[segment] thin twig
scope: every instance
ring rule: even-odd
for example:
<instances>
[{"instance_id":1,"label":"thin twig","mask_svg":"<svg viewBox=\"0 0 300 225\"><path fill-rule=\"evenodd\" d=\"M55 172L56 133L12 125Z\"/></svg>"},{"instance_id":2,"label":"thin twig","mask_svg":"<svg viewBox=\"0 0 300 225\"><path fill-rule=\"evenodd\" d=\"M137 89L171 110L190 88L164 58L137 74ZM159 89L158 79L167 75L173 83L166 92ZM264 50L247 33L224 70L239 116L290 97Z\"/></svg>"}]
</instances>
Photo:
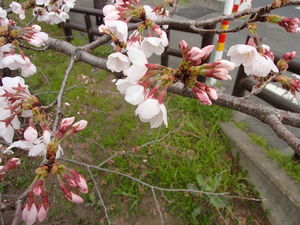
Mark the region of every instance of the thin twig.
<instances>
[{"instance_id":1,"label":"thin twig","mask_svg":"<svg viewBox=\"0 0 300 225\"><path fill-rule=\"evenodd\" d=\"M247 200L256 201L262 201L262 199L250 198L246 197L242 197L229 195L229 193L227 192L218 193L202 191L194 189L189 189L179 188L175 189L167 188L160 187L149 184L137 178L131 176L127 174L113 170L105 168L103 168L93 165L91 165L62 157L58 159L68 162L85 167L87 167L101 171L111 173L125 177L130 179L145 186L149 188L154 188L152 189L168 192L186 192L202 194L214 196L223 196L229 198L243 199Z\"/></svg>"},{"instance_id":2,"label":"thin twig","mask_svg":"<svg viewBox=\"0 0 300 225\"><path fill-rule=\"evenodd\" d=\"M98 167L101 167L114 158L120 154L114 153L115 154L111 156L99 164Z\"/></svg>"},{"instance_id":3,"label":"thin twig","mask_svg":"<svg viewBox=\"0 0 300 225\"><path fill-rule=\"evenodd\" d=\"M25 25L27 27L31 25L33 23L37 16L33 16L31 20Z\"/></svg>"},{"instance_id":4,"label":"thin twig","mask_svg":"<svg viewBox=\"0 0 300 225\"><path fill-rule=\"evenodd\" d=\"M161 222L162 225L166 224L164 222L164 221L162 213L157 199L155 191L152 187L151 190L153 195L153 199L154 198L157 210L159 213L160 218Z\"/></svg>"},{"instance_id":5,"label":"thin twig","mask_svg":"<svg viewBox=\"0 0 300 225\"><path fill-rule=\"evenodd\" d=\"M230 225L228 223L220 211L219 208L216 208L216 210L221 218L224 222L225 225Z\"/></svg>"},{"instance_id":6,"label":"thin twig","mask_svg":"<svg viewBox=\"0 0 300 225\"><path fill-rule=\"evenodd\" d=\"M95 186L96 191L102 205L102 206L104 209L105 216L109 225L111 225L111 221L108 215L108 211L103 199L103 198L100 192L99 188L95 179L89 167L86 167L92 179Z\"/></svg>"},{"instance_id":7,"label":"thin twig","mask_svg":"<svg viewBox=\"0 0 300 225\"><path fill-rule=\"evenodd\" d=\"M149 145L151 145L157 142L159 142L166 138L168 136L173 132L175 131L170 132L172 131L169 132L165 134L165 135L158 139L156 139L152 141L146 143L140 146L139 147L139 148L143 148Z\"/></svg>"},{"instance_id":8,"label":"thin twig","mask_svg":"<svg viewBox=\"0 0 300 225\"><path fill-rule=\"evenodd\" d=\"M63 81L61 85L61 88L57 97L57 110L56 115L53 126L53 133L55 133L57 129L58 125L62 112L62 102L63 94L64 94L68 79L71 71L74 65L75 61L75 57L73 56L71 56L70 62L68 67L65 73L65 75Z\"/></svg>"}]
</instances>

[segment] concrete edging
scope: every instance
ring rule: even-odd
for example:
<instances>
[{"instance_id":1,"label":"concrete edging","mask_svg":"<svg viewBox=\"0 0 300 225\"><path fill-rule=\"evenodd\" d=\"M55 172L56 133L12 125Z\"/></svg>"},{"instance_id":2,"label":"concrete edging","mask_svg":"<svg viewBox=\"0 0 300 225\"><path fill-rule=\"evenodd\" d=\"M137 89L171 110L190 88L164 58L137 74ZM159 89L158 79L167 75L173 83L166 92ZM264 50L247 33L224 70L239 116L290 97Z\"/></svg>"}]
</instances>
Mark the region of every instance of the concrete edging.
<instances>
[{"instance_id":1,"label":"concrete edging","mask_svg":"<svg viewBox=\"0 0 300 225\"><path fill-rule=\"evenodd\" d=\"M263 198L263 207L267 210L270 221L273 225L300 225L300 186L293 181L277 163L268 158L261 148L253 143L251 141L247 133L238 128L231 122L228 122L221 125L223 131L230 139L233 145L232 151L234 156L238 156L240 165L244 168L248 170L248 177L251 183L255 185L256 189L260 194L261 198Z\"/></svg>"}]
</instances>

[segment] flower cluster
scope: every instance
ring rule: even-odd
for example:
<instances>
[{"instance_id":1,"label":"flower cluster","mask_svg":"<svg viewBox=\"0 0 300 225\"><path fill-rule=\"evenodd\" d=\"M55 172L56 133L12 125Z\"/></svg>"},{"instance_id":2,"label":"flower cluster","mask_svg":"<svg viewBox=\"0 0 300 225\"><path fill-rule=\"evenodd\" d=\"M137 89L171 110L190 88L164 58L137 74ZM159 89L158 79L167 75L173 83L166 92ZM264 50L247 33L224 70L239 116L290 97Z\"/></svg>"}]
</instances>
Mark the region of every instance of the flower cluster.
<instances>
[{"instance_id":1,"label":"flower cluster","mask_svg":"<svg viewBox=\"0 0 300 225\"><path fill-rule=\"evenodd\" d=\"M153 53L159 55L163 53L164 49L169 43L165 31L155 24L155 20L161 16L157 9L154 9L147 5L141 5L139 1L131 0L133 1L126 1L122 0L116 2L115 5L106 5L103 9L105 25L101 25L98 30L102 33L105 33L111 36L114 43L116 52L122 52L122 49L125 49L129 47L135 47L142 50L145 54L148 59ZM128 37L128 23L132 17L139 18L144 22ZM148 33L147 37L143 36L146 29Z\"/></svg>"},{"instance_id":2,"label":"flower cluster","mask_svg":"<svg viewBox=\"0 0 300 225\"><path fill-rule=\"evenodd\" d=\"M34 0L32 1L28 1L21 4L17 2L13 1L10 5L10 9L11 9L13 13L17 14L21 20L25 20L25 9L28 8L32 7L33 9L33 16L37 17L38 22L45 22L49 24L58 24L62 22L66 22L67 19L69 19L69 15L70 9L74 8L76 1L76 0L41 0Z\"/></svg>"},{"instance_id":3,"label":"flower cluster","mask_svg":"<svg viewBox=\"0 0 300 225\"><path fill-rule=\"evenodd\" d=\"M271 14L263 18L262 21L273 23L277 24L285 29L287 32L294 33L298 32L298 25L300 22L299 18L297 17L288 17L280 16L275 14Z\"/></svg>"},{"instance_id":4,"label":"flower cluster","mask_svg":"<svg viewBox=\"0 0 300 225\"><path fill-rule=\"evenodd\" d=\"M64 195L65 199L77 204L81 204L84 202L82 198L70 189L76 189L84 194L88 194L88 187L85 178L80 174L76 171L68 168L59 163L55 163L50 167L46 165L39 167L36 171L36 177L27 195L27 198L22 211L22 219L25 221L26 225L30 225L34 224L37 219L40 223L44 221L50 208L50 205L48 193L46 189L46 178L51 174L56 175L58 180L59 186L62 191Z\"/></svg>"},{"instance_id":5,"label":"flower cluster","mask_svg":"<svg viewBox=\"0 0 300 225\"><path fill-rule=\"evenodd\" d=\"M74 117L63 119L55 133L50 131L46 122L41 122L48 119L41 113L37 109L33 109L31 113L32 117L29 121L29 125L24 132L24 139L13 142L3 153L13 153L11 149L16 148L23 149L29 151L29 156L44 156L45 162L36 171L36 177L27 195L27 199L22 212L22 217L26 224L26 225L30 225L34 224L36 220L43 222L47 215L50 205L48 198L48 193L45 185L47 177L51 174L57 176L59 186L63 193L66 199L74 203L83 203L83 199L73 191L75 189L84 194L88 193L88 187L85 178L75 170L67 168L61 164L56 162L55 160L60 157L63 153L60 143L66 138L75 133L82 131L87 126L87 121L83 120L74 123L75 119ZM19 165L20 163L19 159L11 159L4 167L0 167L0 174L2 178L8 169L12 169ZM6 92L6 95L9 101L20 101L17 97L23 93L19 91L25 88L19 85L16 93ZM24 100L22 103L22 107L30 107L31 102L25 100L20 98ZM5 78L2 80L9 79L17 79L15 78ZM13 86L11 90L15 90ZM35 125L39 123L39 127ZM41 137L38 133L42 133Z\"/></svg>"},{"instance_id":6,"label":"flower cluster","mask_svg":"<svg viewBox=\"0 0 300 225\"><path fill-rule=\"evenodd\" d=\"M274 82L279 82L282 86L285 89L291 92L299 103L300 103L300 80L299 80L295 78L291 78L284 75L280 75L274 78ZM279 71L285 72L288 68L289 67L288 63L296 57L296 52L294 51L292 52L288 52L283 55L277 63L277 67L281 70Z\"/></svg>"},{"instance_id":7,"label":"flower cluster","mask_svg":"<svg viewBox=\"0 0 300 225\"><path fill-rule=\"evenodd\" d=\"M300 103L300 80L293 78L288 77L283 75L276 77L276 81L277 81L281 84L283 88L291 92L299 103Z\"/></svg>"},{"instance_id":8,"label":"flower cluster","mask_svg":"<svg viewBox=\"0 0 300 225\"><path fill-rule=\"evenodd\" d=\"M25 42L33 46L38 47L44 46L46 41L48 40L48 35L41 31L41 27L37 25L34 25L22 28L17 28L14 21L8 21L6 11L0 8L0 20L1 24L0 41L0 69L7 68L11 70L16 70L21 69L21 76L27 77L32 75L36 73L36 69L35 65L31 63L30 59L26 56L22 50L21 46L21 42Z\"/></svg>"},{"instance_id":9,"label":"flower cluster","mask_svg":"<svg viewBox=\"0 0 300 225\"><path fill-rule=\"evenodd\" d=\"M165 74L169 74L171 72L169 68L158 65L150 64L147 63L147 59L145 55L141 50L134 47L130 47L127 53L129 58L129 61L133 63L128 69L123 72L126 76L126 79L121 79L116 82L117 88L121 93L125 95L125 100L129 103L133 105L137 105L136 113L139 117L142 122L150 122L152 128L159 127L163 122L166 126L168 125L167 118L167 113L166 108L163 102L167 89L173 82L166 76L164 82L156 83L157 79Z\"/></svg>"},{"instance_id":10,"label":"flower cluster","mask_svg":"<svg viewBox=\"0 0 300 225\"><path fill-rule=\"evenodd\" d=\"M215 100L218 98L216 90L214 88L210 87L203 83L197 81L197 76L211 77L220 80L230 80L231 78L229 72L233 70L235 66L235 64L226 60L219 60L215 62L211 63L203 63L206 58L210 55L214 47L213 45L209 45L201 49L197 47L190 47L183 39L179 45L182 55L182 61L177 72L176 72L175 76L179 80L184 83L185 86L191 88L195 94L196 98L204 105L211 105L212 103L211 99Z\"/></svg>"},{"instance_id":11,"label":"flower cluster","mask_svg":"<svg viewBox=\"0 0 300 225\"><path fill-rule=\"evenodd\" d=\"M53 1L45 0L36 0L34 1L36 2L32 3L33 9L33 15L36 16L38 21L41 22L45 22L49 24L58 24L62 22L66 22L67 19L69 19L69 14L70 9L74 8L76 1L77 0L57 0Z\"/></svg>"},{"instance_id":12,"label":"flower cluster","mask_svg":"<svg viewBox=\"0 0 300 225\"><path fill-rule=\"evenodd\" d=\"M167 127L167 118L166 109L163 103L163 99L170 82L165 81L155 88L150 89L155 82L154 74L148 79L141 80L144 76L148 76L154 71L150 72L147 58L151 57L153 54L160 55L164 52L165 47L169 44L166 33L162 28L155 24L155 20L167 14L167 11L162 4L159 7L153 8L147 5L141 5L140 0L119 0L113 5L106 5L103 9L105 24L99 27L100 32L111 36L115 50L115 52L108 56L107 67L113 72L123 72L127 79L117 81L116 84L120 92L125 95L125 100L131 104L138 106L136 112L142 122L150 122L152 128L157 127L164 123ZM128 23L133 17L141 19L143 21L135 31L128 37ZM166 68L161 67L153 70L162 70ZM147 36L143 35L147 32ZM168 68L165 72L169 70Z\"/></svg>"},{"instance_id":13,"label":"flower cluster","mask_svg":"<svg viewBox=\"0 0 300 225\"><path fill-rule=\"evenodd\" d=\"M8 143L12 143L15 131L21 129L20 122L20 118L28 118L32 117L32 109L36 106L40 104L37 98L31 95L29 91L27 86L24 81L21 77L9 78L11 77L6 77L1 80L3 84L0 88L0 136Z\"/></svg>"},{"instance_id":14,"label":"flower cluster","mask_svg":"<svg viewBox=\"0 0 300 225\"><path fill-rule=\"evenodd\" d=\"M74 124L75 117L70 117L72 118L67 118L63 119L58 129L55 133L51 139L52 133L48 127L45 122L41 127L42 129L42 134L39 138L38 130L32 125L28 126L24 133L24 139L13 142L5 151L5 153L11 153L11 149L16 148L27 150L30 157L40 156L44 156L48 161L51 157L55 159L60 157L63 153L60 143L67 137L73 134L81 131L85 128L87 124L87 120L81 120L75 123ZM37 110L35 110L35 117L43 117L41 113L39 116Z\"/></svg>"},{"instance_id":15,"label":"flower cluster","mask_svg":"<svg viewBox=\"0 0 300 225\"><path fill-rule=\"evenodd\" d=\"M25 221L26 225L30 225L34 224L37 219L40 223L44 221L47 215L47 213L50 207L50 205L48 197L48 193L46 190L45 183L45 179L41 178L34 183L27 195L27 198L22 211L22 219Z\"/></svg>"},{"instance_id":16,"label":"flower cluster","mask_svg":"<svg viewBox=\"0 0 300 225\"><path fill-rule=\"evenodd\" d=\"M127 77L116 82L117 89L125 96L125 100L129 103L137 106L136 113L142 122L149 122L152 128L156 128L164 123L167 127L167 112L164 101L168 88L179 81L194 91L196 96L202 104L208 105L212 104L210 99L217 100L217 94L215 89L197 81L197 76L215 77L216 79L225 80L231 79L229 73L234 67L233 63L223 60L208 64L202 64L208 58L214 47L215 46L211 45L201 49L197 47L190 48L184 40L180 44L183 60L177 70L159 65L148 63L148 58L154 54L161 55L169 44L167 36L163 28L154 23L159 18L167 15L166 5L161 4L153 8L147 5L141 5L140 0L119 0L113 5L108 5L103 8L105 25L99 27L100 32L110 35L114 46L115 52L108 56L107 67L113 72L121 72ZM127 23L134 17L142 20L137 29L128 37L128 28ZM172 5L172 1L165 1L165 3Z\"/></svg>"},{"instance_id":17,"label":"flower cluster","mask_svg":"<svg viewBox=\"0 0 300 225\"><path fill-rule=\"evenodd\" d=\"M87 194L88 192L88 187L86 181L86 180L83 176L73 169L65 168L62 164L58 164L54 166L54 169L58 171L57 172L59 184L60 189L63 193L66 200L70 201L76 204L82 204L84 201L80 196L73 191L71 189L76 190L83 194Z\"/></svg>"}]
</instances>

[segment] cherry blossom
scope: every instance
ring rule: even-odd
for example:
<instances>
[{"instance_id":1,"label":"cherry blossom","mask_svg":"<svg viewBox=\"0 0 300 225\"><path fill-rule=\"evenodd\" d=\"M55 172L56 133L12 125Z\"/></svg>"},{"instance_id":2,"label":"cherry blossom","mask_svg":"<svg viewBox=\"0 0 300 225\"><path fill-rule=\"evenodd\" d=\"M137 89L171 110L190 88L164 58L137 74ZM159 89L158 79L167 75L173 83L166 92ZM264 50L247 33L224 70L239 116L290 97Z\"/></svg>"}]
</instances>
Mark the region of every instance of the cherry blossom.
<instances>
[{"instance_id":1,"label":"cherry blossom","mask_svg":"<svg viewBox=\"0 0 300 225\"><path fill-rule=\"evenodd\" d=\"M160 55L164 52L164 48L169 44L164 43L164 42L161 38L153 37L147 37L142 41L140 49L144 52L147 58L149 58L154 52L156 55Z\"/></svg>"},{"instance_id":2,"label":"cherry blossom","mask_svg":"<svg viewBox=\"0 0 300 225\"><path fill-rule=\"evenodd\" d=\"M125 98L125 100L129 103L133 105L137 105L143 102L145 98L145 88L143 86L136 84L129 86L126 91Z\"/></svg>"},{"instance_id":3,"label":"cherry blossom","mask_svg":"<svg viewBox=\"0 0 300 225\"><path fill-rule=\"evenodd\" d=\"M107 67L113 72L119 72L127 70L130 66L130 62L128 58L128 57L123 54L119 52L114 52L116 53L113 53L108 56Z\"/></svg>"},{"instance_id":4,"label":"cherry blossom","mask_svg":"<svg viewBox=\"0 0 300 225\"><path fill-rule=\"evenodd\" d=\"M23 20L25 19L25 11L22 6L22 5L18 3L13 1L10 5L10 9L11 8L13 13L18 14L20 19Z\"/></svg>"},{"instance_id":5,"label":"cherry blossom","mask_svg":"<svg viewBox=\"0 0 300 225\"><path fill-rule=\"evenodd\" d=\"M267 56L263 56L258 53L255 47L249 45L239 44L238 45L232 46L229 50L227 55L231 57L231 61L237 66L243 65L244 67L245 73L249 75L262 76L260 77L267 76L271 71L275 72L279 71L272 59L271 59Z\"/></svg>"},{"instance_id":6,"label":"cherry blossom","mask_svg":"<svg viewBox=\"0 0 300 225\"><path fill-rule=\"evenodd\" d=\"M139 104L135 112L138 117L139 115L140 120L145 123L150 121L150 124L151 128L156 128L160 126L161 126L163 122L167 128L168 124L167 117L167 111L165 105L160 103L157 99L150 98Z\"/></svg>"},{"instance_id":7,"label":"cherry blossom","mask_svg":"<svg viewBox=\"0 0 300 225\"><path fill-rule=\"evenodd\" d=\"M128 69L124 71L124 73L127 77L127 79L131 82L136 82L145 75L148 69L147 70L146 64L148 63L147 59L145 55L142 51L138 49L133 47L129 47L128 50L127 54L129 58L129 59L132 64Z\"/></svg>"},{"instance_id":8,"label":"cherry blossom","mask_svg":"<svg viewBox=\"0 0 300 225\"><path fill-rule=\"evenodd\" d=\"M105 31L107 28L111 33L115 35L117 39L125 43L127 42L128 34L128 28L127 23L126 23L122 21L116 20L112 20L114 21L105 21L105 26L100 26L99 29L100 33L106 32Z\"/></svg>"},{"instance_id":9,"label":"cherry blossom","mask_svg":"<svg viewBox=\"0 0 300 225\"><path fill-rule=\"evenodd\" d=\"M36 3L38 6L33 9L33 14L37 17L38 21L42 22L40 21L46 22L50 24L57 24L65 21L70 18L69 17L68 12L69 14L70 9L74 8L76 0L53 1L45 0L37 0Z\"/></svg>"},{"instance_id":10,"label":"cherry blossom","mask_svg":"<svg viewBox=\"0 0 300 225\"><path fill-rule=\"evenodd\" d=\"M7 18L7 14L6 10L5 10L0 7L0 24L1 26L5 26L9 24L9 20Z\"/></svg>"},{"instance_id":11,"label":"cherry blossom","mask_svg":"<svg viewBox=\"0 0 300 225\"><path fill-rule=\"evenodd\" d=\"M12 153L11 149L16 148L22 149L28 151L28 156L31 157L42 156L46 157L47 149L48 144L51 142L51 133L47 130L45 130L42 137L38 137L37 133L33 132L30 137L30 139L26 139L24 136L24 140L21 140L13 142L4 152L7 153ZM62 154L63 156L63 151L60 145L58 145L58 148L56 154L56 158L59 158Z\"/></svg>"}]
</instances>

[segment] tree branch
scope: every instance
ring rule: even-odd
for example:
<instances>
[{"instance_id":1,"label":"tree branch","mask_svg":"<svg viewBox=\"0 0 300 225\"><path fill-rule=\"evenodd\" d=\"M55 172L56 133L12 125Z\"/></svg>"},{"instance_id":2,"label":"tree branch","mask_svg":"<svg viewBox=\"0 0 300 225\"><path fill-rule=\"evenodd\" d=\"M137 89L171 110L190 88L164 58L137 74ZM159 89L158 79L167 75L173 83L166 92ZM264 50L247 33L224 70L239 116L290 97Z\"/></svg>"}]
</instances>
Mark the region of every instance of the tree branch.
<instances>
[{"instance_id":1,"label":"tree branch","mask_svg":"<svg viewBox=\"0 0 300 225\"><path fill-rule=\"evenodd\" d=\"M267 122L266 117L269 112L278 114L284 124L299 128L300 128L300 115L297 113L293 113L288 111L275 109L272 107L267 106L252 102L248 100L228 95L223 93L219 93L218 96L219 96L218 100L214 101L214 104L222 106L245 113L254 117L255 117L265 123ZM71 44L65 41L61 41L50 37L46 44L51 48L64 54L72 56L76 53L77 55L76 59L84 62L96 67L109 71L106 65L107 60L103 58L100 58ZM183 96L191 98L195 98L194 93L188 89L184 89L176 87L171 87L173 88L169 88L169 92L177 94ZM300 154L300 145L295 150L296 145L294 145L293 149ZM115 76L119 78L121 74L115 74Z\"/></svg>"},{"instance_id":2,"label":"tree branch","mask_svg":"<svg viewBox=\"0 0 300 225\"><path fill-rule=\"evenodd\" d=\"M251 198L245 197L235 196L229 195L229 193L228 192L218 193L202 191L194 189L187 189L179 188L175 189L171 188L165 188L152 185L145 182L137 178L131 176L127 174L114 170L91 165L62 157L58 159L61 160L75 164L86 168L95 169L103 172L114 173L112 174L123 176L151 189L167 192L188 192L198 194L202 194L214 196L222 196L228 198L242 199L246 200L255 201L261 201L262 199Z\"/></svg>"},{"instance_id":3,"label":"tree branch","mask_svg":"<svg viewBox=\"0 0 300 225\"><path fill-rule=\"evenodd\" d=\"M92 179L95 186L96 191L102 206L103 206L105 214L105 216L109 225L111 225L111 221L108 215L108 211L103 199L103 198L101 194L96 181L89 167L87 167L87 169Z\"/></svg>"},{"instance_id":4,"label":"tree branch","mask_svg":"<svg viewBox=\"0 0 300 225\"><path fill-rule=\"evenodd\" d=\"M280 120L280 115L270 114L266 117L266 122L273 130L277 135L277 136L281 138L292 148L296 150L297 149L296 153L298 154L296 155L300 155L300 150L299 152L300 146L300 140L285 127Z\"/></svg>"}]
</instances>

